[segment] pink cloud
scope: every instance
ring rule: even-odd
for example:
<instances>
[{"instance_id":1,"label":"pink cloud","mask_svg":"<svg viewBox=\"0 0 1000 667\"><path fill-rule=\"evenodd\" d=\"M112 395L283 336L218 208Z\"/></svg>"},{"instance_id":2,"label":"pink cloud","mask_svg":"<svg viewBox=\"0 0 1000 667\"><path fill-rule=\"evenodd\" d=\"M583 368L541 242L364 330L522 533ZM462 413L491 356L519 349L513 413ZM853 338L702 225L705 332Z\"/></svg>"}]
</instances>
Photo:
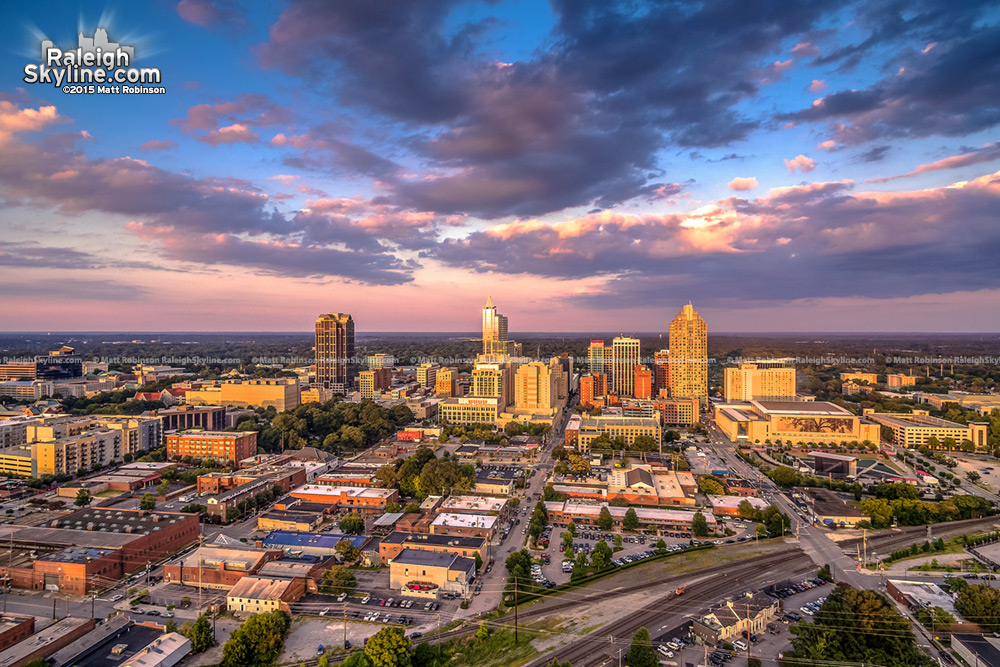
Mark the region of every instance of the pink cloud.
<instances>
[{"instance_id":1,"label":"pink cloud","mask_svg":"<svg viewBox=\"0 0 1000 667\"><path fill-rule=\"evenodd\" d=\"M789 172L793 173L797 170L800 170L804 173L812 172L816 165L816 161L804 155L801 154L793 159L785 159L784 163Z\"/></svg>"},{"instance_id":2,"label":"pink cloud","mask_svg":"<svg viewBox=\"0 0 1000 667\"><path fill-rule=\"evenodd\" d=\"M243 27L246 22L246 15L234 3L228 0L180 0L175 7L178 14L182 19L190 23L204 27L210 27L216 24L225 24L235 27Z\"/></svg>"},{"instance_id":3,"label":"pink cloud","mask_svg":"<svg viewBox=\"0 0 1000 667\"><path fill-rule=\"evenodd\" d=\"M816 148L823 150L833 150L836 146L836 142L832 140L828 140L818 144Z\"/></svg>"},{"instance_id":4,"label":"pink cloud","mask_svg":"<svg viewBox=\"0 0 1000 667\"><path fill-rule=\"evenodd\" d=\"M758 186L758 180L754 177L736 177L728 183L728 188L737 191L744 191L753 189Z\"/></svg>"},{"instance_id":5,"label":"pink cloud","mask_svg":"<svg viewBox=\"0 0 1000 667\"><path fill-rule=\"evenodd\" d=\"M171 150L177 147L177 142L170 140L150 140L140 145L139 148L143 150Z\"/></svg>"},{"instance_id":6,"label":"pink cloud","mask_svg":"<svg viewBox=\"0 0 1000 667\"><path fill-rule=\"evenodd\" d=\"M790 59L785 61L776 61L770 65L755 72L759 79L761 84L770 84L782 79L786 71L793 67L795 63L794 59Z\"/></svg>"},{"instance_id":7,"label":"pink cloud","mask_svg":"<svg viewBox=\"0 0 1000 667\"><path fill-rule=\"evenodd\" d=\"M227 144L244 143L249 144L256 143L259 139L259 135L248 128L247 126L237 123L230 126L223 127L213 131L197 136L195 140L215 146L222 144Z\"/></svg>"},{"instance_id":8,"label":"pink cloud","mask_svg":"<svg viewBox=\"0 0 1000 667\"><path fill-rule=\"evenodd\" d=\"M958 168L971 165L994 161L1000 159L1000 142L995 142L985 145L981 148L962 154L946 158L930 163L920 165L913 170L904 174L869 179L868 182L875 183L887 182L898 179L910 177L929 172Z\"/></svg>"},{"instance_id":9,"label":"pink cloud","mask_svg":"<svg viewBox=\"0 0 1000 667\"><path fill-rule=\"evenodd\" d=\"M55 106L43 106L36 109L21 109L9 101L0 100L0 146L16 133L39 131L53 124L64 121L58 114Z\"/></svg>"},{"instance_id":10,"label":"pink cloud","mask_svg":"<svg viewBox=\"0 0 1000 667\"><path fill-rule=\"evenodd\" d=\"M813 79L808 89L810 93L814 94L818 94L826 89L826 85L825 80L819 79Z\"/></svg>"},{"instance_id":11,"label":"pink cloud","mask_svg":"<svg viewBox=\"0 0 1000 667\"><path fill-rule=\"evenodd\" d=\"M815 57L819 55L820 51L817 45L809 42L799 42L792 50L792 54L797 57Z\"/></svg>"}]
</instances>

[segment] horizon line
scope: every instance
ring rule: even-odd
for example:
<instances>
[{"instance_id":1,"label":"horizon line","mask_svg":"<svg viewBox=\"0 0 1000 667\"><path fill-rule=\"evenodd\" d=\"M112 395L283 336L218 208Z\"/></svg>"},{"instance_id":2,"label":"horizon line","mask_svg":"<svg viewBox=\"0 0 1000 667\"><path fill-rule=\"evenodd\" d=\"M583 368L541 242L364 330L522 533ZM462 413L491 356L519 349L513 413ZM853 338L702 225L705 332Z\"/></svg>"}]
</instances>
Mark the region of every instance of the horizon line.
<instances>
[{"instance_id":1,"label":"horizon line","mask_svg":"<svg viewBox=\"0 0 1000 667\"><path fill-rule=\"evenodd\" d=\"M0 335L60 335L133 334L138 335L199 334L302 335L309 336L315 335L313 330L268 331L240 330L153 330L139 331L117 330L10 330L0 331ZM708 335L894 335L959 335L1000 336L1000 331L958 331L954 330L928 331L788 331L776 330L762 331L746 330L744 331L709 331ZM459 335L481 336L481 332L471 331L374 330L370 331L356 331L355 335L361 334L366 335L384 334ZM540 331L521 331L520 335L559 334L579 335L583 337L610 334L615 334L608 331L572 331L560 330ZM668 336L669 331L618 331L617 335ZM516 333L512 339L516 341Z\"/></svg>"}]
</instances>

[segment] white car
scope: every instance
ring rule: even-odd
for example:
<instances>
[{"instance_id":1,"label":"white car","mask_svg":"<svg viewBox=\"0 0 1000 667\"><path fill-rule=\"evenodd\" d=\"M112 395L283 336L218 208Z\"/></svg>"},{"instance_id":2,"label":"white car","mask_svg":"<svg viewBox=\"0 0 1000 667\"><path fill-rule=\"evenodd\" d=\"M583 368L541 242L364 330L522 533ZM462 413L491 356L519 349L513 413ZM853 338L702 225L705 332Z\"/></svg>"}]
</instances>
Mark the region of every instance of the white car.
<instances>
[{"instance_id":1,"label":"white car","mask_svg":"<svg viewBox=\"0 0 1000 667\"><path fill-rule=\"evenodd\" d=\"M659 645L657 651L663 655L668 658L674 657L674 653L668 647L664 645Z\"/></svg>"},{"instance_id":2,"label":"white car","mask_svg":"<svg viewBox=\"0 0 1000 667\"><path fill-rule=\"evenodd\" d=\"M800 607L801 612L809 616L815 615L814 614L814 612L810 609L804 606Z\"/></svg>"}]
</instances>

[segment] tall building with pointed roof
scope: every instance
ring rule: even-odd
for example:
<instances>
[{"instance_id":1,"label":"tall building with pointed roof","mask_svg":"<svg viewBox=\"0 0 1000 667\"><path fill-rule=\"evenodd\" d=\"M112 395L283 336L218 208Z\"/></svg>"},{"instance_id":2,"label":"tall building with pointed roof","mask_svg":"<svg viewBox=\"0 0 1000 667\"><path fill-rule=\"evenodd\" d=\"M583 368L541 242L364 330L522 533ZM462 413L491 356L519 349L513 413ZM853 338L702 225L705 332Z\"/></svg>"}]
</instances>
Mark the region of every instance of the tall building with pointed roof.
<instances>
[{"instance_id":1,"label":"tall building with pointed roof","mask_svg":"<svg viewBox=\"0 0 1000 667\"><path fill-rule=\"evenodd\" d=\"M499 314L490 294L483 309L482 330L483 345L482 354L487 355L504 355L519 354L519 346L508 338L508 317Z\"/></svg>"},{"instance_id":2,"label":"tall building with pointed roof","mask_svg":"<svg viewBox=\"0 0 1000 667\"><path fill-rule=\"evenodd\" d=\"M707 325L689 301L670 324L669 335L670 364L669 369L670 396L674 398L696 398L703 409L707 407L708 392L707 353Z\"/></svg>"}]
</instances>

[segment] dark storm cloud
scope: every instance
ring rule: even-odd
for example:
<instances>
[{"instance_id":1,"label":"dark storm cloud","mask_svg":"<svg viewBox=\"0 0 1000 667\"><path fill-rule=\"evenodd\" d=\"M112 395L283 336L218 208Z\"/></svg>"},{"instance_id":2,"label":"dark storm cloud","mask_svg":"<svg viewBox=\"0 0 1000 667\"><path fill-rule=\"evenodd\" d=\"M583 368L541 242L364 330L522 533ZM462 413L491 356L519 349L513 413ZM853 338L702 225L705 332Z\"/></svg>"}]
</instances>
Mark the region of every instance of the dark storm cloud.
<instances>
[{"instance_id":1,"label":"dark storm cloud","mask_svg":"<svg viewBox=\"0 0 1000 667\"><path fill-rule=\"evenodd\" d=\"M444 36L444 22L452 3L329 3L306 0L292 3L270 30L269 41L257 49L260 64L328 85L341 105L359 105L418 129L418 138L409 145L429 168L444 170L423 179L392 176L385 180L388 200L400 205L443 213L466 212L486 218L543 214L574 205L610 207L662 186L648 175L659 172L656 153L671 144L715 148L743 138L760 125L758 119L742 117L733 107L756 93L765 76L757 63L785 38L810 29L828 5L810 0L795 3L735 2L682 6L651 4L641 9L602 2L558 2L553 5L558 18L551 49L526 62L508 64L482 61L472 51L482 25L469 26L453 37Z\"/></svg>"}]
</instances>

